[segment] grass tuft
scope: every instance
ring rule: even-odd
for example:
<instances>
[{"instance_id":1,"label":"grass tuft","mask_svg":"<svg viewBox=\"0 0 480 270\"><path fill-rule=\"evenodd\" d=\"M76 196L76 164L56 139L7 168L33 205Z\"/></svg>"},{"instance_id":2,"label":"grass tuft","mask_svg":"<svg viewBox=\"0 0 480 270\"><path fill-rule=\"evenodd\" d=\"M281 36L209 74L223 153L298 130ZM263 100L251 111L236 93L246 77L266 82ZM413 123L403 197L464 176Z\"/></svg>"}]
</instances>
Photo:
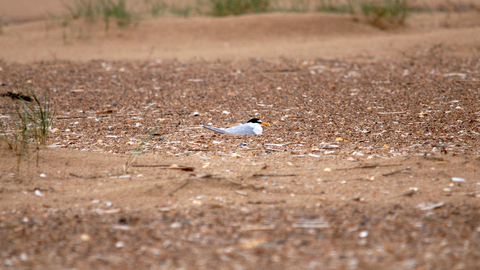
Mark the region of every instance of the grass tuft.
<instances>
[{"instance_id":1,"label":"grass tuft","mask_svg":"<svg viewBox=\"0 0 480 270\"><path fill-rule=\"evenodd\" d=\"M130 12L127 8L125 0L117 0L116 2L112 0L101 0L103 15L106 26L106 30L108 30L109 22L110 18L115 18L118 26L122 27L130 24L134 16L133 12Z\"/></svg>"},{"instance_id":2,"label":"grass tuft","mask_svg":"<svg viewBox=\"0 0 480 270\"><path fill-rule=\"evenodd\" d=\"M149 142L152 138L156 132L158 128L158 124L151 132L147 138L141 142L135 150L130 154L128 159L124 166L124 174L127 174L130 167L136 159L138 156L151 150L154 146L154 145L147 147Z\"/></svg>"},{"instance_id":3,"label":"grass tuft","mask_svg":"<svg viewBox=\"0 0 480 270\"><path fill-rule=\"evenodd\" d=\"M170 12L175 15L180 17L184 17L186 18L190 16L194 9L192 6L186 5L172 4L170 7Z\"/></svg>"},{"instance_id":4,"label":"grass tuft","mask_svg":"<svg viewBox=\"0 0 480 270\"><path fill-rule=\"evenodd\" d=\"M212 10L212 16L219 16L240 15L250 13L256 13L267 12L270 6L270 0L211 0Z\"/></svg>"},{"instance_id":5,"label":"grass tuft","mask_svg":"<svg viewBox=\"0 0 480 270\"><path fill-rule=\"evenodd\" d=\"M380 1L376 0L370 0L361 2L360 7L362 12L366 19L370 24L383 30L400 26L404 25L405 21L409 14L408 4L407 0L384 0Z\"/></svg>"},{"instance_id":6,"label":"grass tuft","mask_svg":"<svg viewBox=\"0 0 480 270\"><path fill-rule=\"evenodd\" d=\"M320 0L318 4L315 9L317 12L332 13L349 13L350 9L349 9L351 2L350 0L347 4L341 4L336 1L328 0Z\"/></svg>"},{"instance_id":7,"label":"grass tuft","mask_svg":"<svg viewBox=\"0 0 480 270\"><path fill-rule=\"evenodd\" d=\"M69 5L65 3L64 4L65 8L69 11L71 19L75 19L86 18L86 19L95 20L102 12L102 8L101 3L100 1L88 0L76 0L73 5Z\"/></svg>"},{"instance_id":8,"label":"grass tuft","mask_svg":"<svg viewBox=\"0 0 480 270\"><path fill-rule=\"evenodd\" d=\"M45 146L54 117L54 111L52 107L52 102L47 91L44 91L42 96L38 96L35 90L27 88L27 94L20 94L8 92L1 95L3 106L6 110L7 116L4 121L0 122L0 130L2 131L4 140L12 151L18 156L17 167L17 172L19 172L22 160L30 161L30 153L29 148L31 143L35 143L37 151L37 165L38 163L38 152L41 145Z\"/></svg>"},{"instance_id":9,"label":"grass tuft","mask_svg":"<svg viewBox=\"0 0 480 270\"><path fill-rule=\"evenodd\" d=\"M129 25L138 17L136 13L131 10L127 7L126 0L76 0L73 5L64 4L69 13L69 17L74 20L83 18L93 22L100 18L104 19L105 25L105 31L107 32L110 27L110 19L115 19L117 26L122 27Z\"/></svg>"},{"instance_id":10,"label":"grass tuft","mask_svg":"<svg viewBox=\"0 0 480 270\"><path fill-rule=\"evenodd\" d=\"M294 0L287 1L275 0L197 0L188 2L182 1L152 0L143 0L143 6L136 9L142 12L136 12L128 7L127 0L77 0L71 5L64 4L69 14L61 23L64 43L69 44L69 37L88 37L90 31L75 21L79 19L89 22L94 22L103 19L105 27L105 33L109 32L111 21L115 20L117 27L125 27L137 21L142 17L157 17L166 15L172 15L181 17L200 16L217 16L217 17L276 11L281 12L292 12L301 13L314 11L318 12L339 13L349 13L354 21L366 21L370 24L381 29L393 28L403 25L410 12L407 0Z\"/></svg>"},{"instance_id":11,"label":"grass tuft","mask_svg":"<svg viewBox=\"0 0 480 270\"><path fill-rule=\"evenodd\" d=\"M163 15L164 15L168 8L168 5L162 0L152 0L154 1L145 0L144 4L145 4L147 12L149 15L155 18L155 17L159 17Z\"/></svg>"},{"instance_id":12,"label":"grass tuft","mask_svg":"<svg viewBox=\"0 0 480 270\"><path fill-rule=\"evenodd\" d=\"M310 11L311 7L311 5L310 0L296 0L291 3L290 8L286 11L290 12L299 13L305 13Z\"/></svg>"}]
</instances>

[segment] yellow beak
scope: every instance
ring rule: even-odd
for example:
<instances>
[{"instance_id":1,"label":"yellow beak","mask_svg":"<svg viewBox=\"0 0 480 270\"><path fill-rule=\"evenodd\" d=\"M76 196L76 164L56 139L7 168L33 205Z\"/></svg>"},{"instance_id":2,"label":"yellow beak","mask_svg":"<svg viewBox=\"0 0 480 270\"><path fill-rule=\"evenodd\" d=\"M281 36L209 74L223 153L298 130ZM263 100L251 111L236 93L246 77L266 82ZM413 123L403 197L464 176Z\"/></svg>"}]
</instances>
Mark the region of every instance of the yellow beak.
<instances>
[{"instance_id":1,"label":"yellow beak","mask_svg":"<svg viewBox=\"0 0 480 270\"><path fill-rule=\"evenodd\" d=\"M265 125L269 126L271 124L264 122L262 122L261 125Z\"/></svg>"}]
</instances>

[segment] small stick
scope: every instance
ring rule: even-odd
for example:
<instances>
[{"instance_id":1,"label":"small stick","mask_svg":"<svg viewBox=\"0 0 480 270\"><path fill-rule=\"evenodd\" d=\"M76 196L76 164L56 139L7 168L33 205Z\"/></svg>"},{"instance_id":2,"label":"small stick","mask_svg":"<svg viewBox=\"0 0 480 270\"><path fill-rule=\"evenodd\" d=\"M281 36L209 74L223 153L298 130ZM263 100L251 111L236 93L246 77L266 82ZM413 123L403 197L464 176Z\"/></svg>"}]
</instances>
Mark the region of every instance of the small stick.
<instances>
[{"instance_id":1,"label":"small stick","mask_svg":"<svg viewBox=\"0 0 480 270\"><path fill-rule=\"evenodd\" d=\"M105 118L110 116L108 115L91 115L87 116L60 116L55 118L58 119L71 119L86 118L90 117Z\"/></svg>"},{"instance_id":2,"label":"small stick","mask_svg":"<svg viewBox=\"0 0 480 270\"><path fill-rule=\"evenodd\" d=\"M458 80L455 82L459 82L474 83L480 83L480 81L478 80Z\"/></svg>"},{"instance_id":3,"label":"small stick","mask_svg":"<svg viewBox=\"0 0 480 270\"><path fill-rule=\"evenodd\" d=\"M412 167L408 167L401 169L386 173L382 174L383 176L387 176L402 172L407 171L405 170L410 170L411 168Z\"/></svg>"},{"instance_id":4,"label":"small stick","mask_svg":"<svg viewBox=\"0 0 480 270\"><path fill-rule=\"evenodd\" d=\"M297 176L297 174L253 174L252 177L293 177Z\"/></svg>"},{"instance_id":5,"label":"small stick","mask_svg":"<svg viewBox=\"0 0 480 270\"><path fill-rule=\"evenodd\" d=\"M298 141L296 142L288 142L284 145L298 144L304 144L305 142ZM292 117L294 116L290 116L288 117Z\"/></svg>"},{"instance_id":6,"label":"small stick","mask_svg":"<svg viewBox=\"0 0 480 270\"><path fill-rule=\"evenodd\" d=\"M270 231L275 229L275 226L273 225L248 225L240 228L241 231Z\"/></svg>"},{"instance_id":7,"label":"small stick","mask_svg":"<svg viewBox=\"0 0 480 270\"><path fill-rule=\"evenodd\" d=\"M346 179L343 181L371 181L371 180L364 178L355 178L351 179Z\"/></svg>"},{"instance_id":8,"label":"small stick","mask_svg":"<svg viewBox=\"0 0 480 270\"><path fill-rule=\"evenodd\" d=\"M223 180L229 183L230 184L237 186L242 186L242 183L237 183L239 182L234 181L224 178L218 178L218 180Z\"/></svg>"},{"instance_id":9,"label":"small stick","mask_svg":"<svg viewBox=\"0 0 480 270\"><path fill-rule=\"evenodd\" d=\"M104 114L110 114L114 113L113 110L105 110L107 111L98 112L94 113L97 115Z\"/></svg>"},{"instance_id":10,"label":"small stick","mask_svg":"<svg viewBox=\"0 0 480 270\"><path fill-rule=\"evenodd\" d=\"M394 197L408 196L406 197L409 197L415 195L417 192L414 190L410 190L406 192L405 192L400 195Z\"/></svg>"},{"instance_id":11,"label":"small stick","mask_svg":"<svg viewBox=\"0 0 480 270\"><path fill-rule=\"evenodd\" d=\"M66 116L64 117L56 117L56 119L68 119L83 118L87 118L87 116Z\"/></svg>"},{"instance_id":12,"label":"small stick","mask_svg":"<svg viewBox=\"0 0 480 270\"><path fill-rule=\"evenodd\" d=\"M397 166L401 165L400 163L392 164L381 164L376 163L372 164L364 164L354 167L342 168L338 168L334 170L345 170L360 169L371 168L384 167Z\"/></svg>"},{"instance_id":13,"label":"small stick","mask_svg":"<svg viewBox=\"0 0 480 270\"><path fill-rule=\"evenodd\" d=\"M193 168L194 167L183 165L178 165L172 164L170 165L166 164L132 164L133 167L152 167L169 168L176 168L189 167Z\"/></svg>"},{"instance_id":14,"label":"small stick","mask_svg":"<svg viewBox=\"0 0 480 270\"><path fill-rule=\"evenodd\" d=\"M243 185L238 188L241 189L247 189L258 190L262 190L266 188L262 186L259 187L252 184L248 185L243 186L245 185Z\"/></svg>"},{"instance_id":15,"label":"small stick","mask_svg":"<svg viewBox=\"0 0 480 270\"><path fill-rule=\"evenodd\" d=\"M376 168L380 166L380 164L376 163L372 163L374 164L361 164L355 167L351 168L347 168L345 169L350 169L365 168Z\"/></svg>"},{"instance_id":16,"label":"small stick","mask_svg":"<svg viewBox=\"0 0 480 270\"><path fill-rule=\"evenodd\" d=\"M154 164L133 164L130 166L135 167L155 167L161 169L174 169L186 171L194 171L195 167L182 165L178 165L174 166L172 165Z\"/></svg>"},{"instance_id":17,"label":"small stick","mask_svg":"<svg viewBox=\"0 0 480 270\"><path fill-rule=\"evenodd\" d=\"M403 111L400 111L396 112L378 112L378 114L383 115L398 114L404 114L407 112Z\"/></svg>"},{"instance_id":18,"label":"small stick","mask_svg":"<svg viewBox=\"0 0 480 270\"><path fill-rule=\"evenodd\" d=\"M445 160L441 157L439 157L427 156L425 154L424 159L432 161L443 161Z\"/></svg>"},{"instance_id":19,"label":"small stick","mask_svg":"<svg viewBox=\"0 0 480 270\"><path fill-rule=\"evenodd\" d=\"M226 179L228 178L215 177L215 175L207 174L208 175L197 177L200 178L209 178L214 179L220 181L224 180L225 181L230 184L235 185L233 186L238 186L240 188L244 187L243 184L232 180Z\"/></svg>"},{"instance_id":20,"label":"small stick","mask_svg":"<svg viewBox=\"0 0 480 270\"><path fill-rule=\"evenodd\" d=\"M193 178L190 178L188 179L178 187L168 193L170 195L168 196L173 196L174 193L188 185L191 181L192 183Z\"/></svg>"},{"instance_id":21,"label":"small stick","mask_svg":"<svg viewBox=\"0 0 480 270\"><path fill-rule=\"evenodd\" d=\"M238 194L239 194L243 196L247 196L249 195L245 192L237 190L237 191L234 192Z\"/></svg>"}]
</instances>

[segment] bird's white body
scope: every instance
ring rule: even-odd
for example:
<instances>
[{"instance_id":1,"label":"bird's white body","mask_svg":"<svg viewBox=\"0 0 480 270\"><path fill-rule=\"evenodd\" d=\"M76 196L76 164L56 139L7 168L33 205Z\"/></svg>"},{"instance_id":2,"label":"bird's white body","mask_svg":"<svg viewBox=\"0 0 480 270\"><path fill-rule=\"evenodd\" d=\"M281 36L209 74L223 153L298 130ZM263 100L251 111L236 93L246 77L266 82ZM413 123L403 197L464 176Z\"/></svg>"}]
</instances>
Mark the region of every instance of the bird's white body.
<instances>
[{"instance_id":1,"label":"bird's white body","mask_svg":"<svg viewBox=\"0 0 480 270\"><path fill-rule=\"evenodd\" d=\"M226 129L203 125L203 127L211 130L215 132L224 134L245 135L261 135L263 131L261 124L257 123L245 123L247 124L243 124L229 128Z\"/></svg>"}]
</instances>

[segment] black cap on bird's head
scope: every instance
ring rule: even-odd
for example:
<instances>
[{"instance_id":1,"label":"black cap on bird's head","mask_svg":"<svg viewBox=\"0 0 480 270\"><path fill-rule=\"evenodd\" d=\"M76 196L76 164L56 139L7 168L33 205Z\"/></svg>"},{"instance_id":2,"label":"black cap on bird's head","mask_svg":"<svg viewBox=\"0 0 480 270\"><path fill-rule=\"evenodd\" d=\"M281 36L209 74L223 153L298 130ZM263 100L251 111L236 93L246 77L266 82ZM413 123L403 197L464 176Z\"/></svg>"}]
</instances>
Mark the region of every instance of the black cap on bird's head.
<instances>
[{"instance_id":1,"label":"black cap on bird's head","mask_svg":"<svg viewBox=\"0 0 480 270\"><path fill-rule=\"evenodd\" d=\"M253 118L251 119L246 123L257 123L263 125L270 125L269 123L263 122L259 119L257 118Z\"/></svg>"},{"instance_id":2,"label":"black cap on bird's head","mask_svg":"<svg viewBox=\"0 0 480 270\"><path fill-rule=\"evenodd\" d=\"M259 119L257 118L253 118L251 119L246 123L259 123L259 124L263 122Z\"/></svg>"}]
</instances>

